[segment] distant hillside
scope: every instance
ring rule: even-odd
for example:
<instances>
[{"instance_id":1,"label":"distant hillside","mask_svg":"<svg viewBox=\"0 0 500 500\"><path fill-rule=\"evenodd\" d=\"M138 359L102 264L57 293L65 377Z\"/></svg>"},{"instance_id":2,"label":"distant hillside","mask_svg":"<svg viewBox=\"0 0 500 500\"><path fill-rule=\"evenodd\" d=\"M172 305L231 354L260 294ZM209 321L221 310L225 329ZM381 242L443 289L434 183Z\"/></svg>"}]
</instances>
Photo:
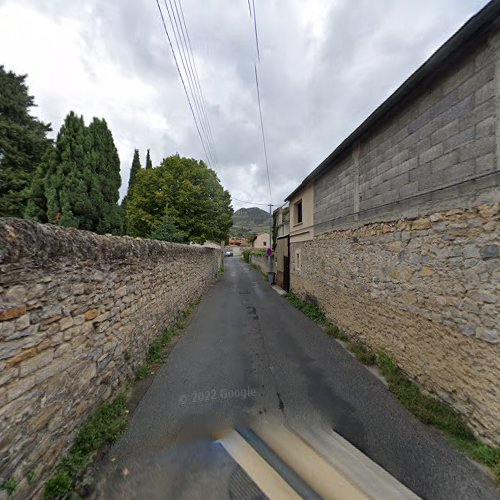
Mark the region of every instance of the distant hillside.
<instances>
[{"instance_id":1,"label":"distant hillside","mask_svg":"<svg viewBox=\"0 0 500 500\"><path fill-rule=\"evenodd\" d=\"M233 225L231 231L231 236L239 236L246 237L252 234L255 234L269 229L270 217L269 213L259 208L252 207L250 208L242 208L236 211L233 215Z\"/></svg>"}]
</instances>

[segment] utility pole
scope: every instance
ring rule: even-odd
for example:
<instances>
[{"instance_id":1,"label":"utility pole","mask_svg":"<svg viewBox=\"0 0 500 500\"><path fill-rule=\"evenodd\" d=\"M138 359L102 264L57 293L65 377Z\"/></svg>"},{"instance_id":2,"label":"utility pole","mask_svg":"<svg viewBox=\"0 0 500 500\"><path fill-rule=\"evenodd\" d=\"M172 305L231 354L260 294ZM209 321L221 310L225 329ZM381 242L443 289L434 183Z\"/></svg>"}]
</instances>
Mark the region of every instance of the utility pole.
<instances>
[{"instance_id":1,"label":"utility pole","mask_svg":"<svg viewBox=\"0 0 500 500\"><path fill-rule=\"evenodd\" d=\"M271 254L272 255L268 255L268 264L269 268L268 275L268 280L270 284L273 284L273 255ZM270 216L269 229L269 240L270 246L268 247L272 250L273 245L272 242L272 224L273 220L272 215L272 204L269 204L269 212Z\"/></svg>"}]
</instances>

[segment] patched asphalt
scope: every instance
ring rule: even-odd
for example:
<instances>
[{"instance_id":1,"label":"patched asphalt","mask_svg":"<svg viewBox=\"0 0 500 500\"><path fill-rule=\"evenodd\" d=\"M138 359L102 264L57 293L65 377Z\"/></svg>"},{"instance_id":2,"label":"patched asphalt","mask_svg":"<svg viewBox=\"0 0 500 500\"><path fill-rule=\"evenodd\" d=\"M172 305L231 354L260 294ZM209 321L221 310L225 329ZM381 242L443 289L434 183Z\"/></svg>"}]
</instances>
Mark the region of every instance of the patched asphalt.
<instances>
[{"instance_id":1,"label":"patched asphalt","mask_svg":"<svg viewBox=\"0 0 500 500\"><path fill-rule=\"evenodd\" d=\"M225 258L225 274L210 289L202 300L185 332L177 343L134 412L129 427L101 464L96 497L104 498L241 498L237 491L254 491L253 498L259 498L259 490L212 436L221 428L245 426L251 419L270 415L311 428L334 430L422 498L431 499L492 499L500 496L492 481L473 463L450 447L437 431L422 424L401 405L380 380L356 360L337 342L323 333L320 328L272 290L259 273L236 258Z\"/></svg>"}]
</instances>

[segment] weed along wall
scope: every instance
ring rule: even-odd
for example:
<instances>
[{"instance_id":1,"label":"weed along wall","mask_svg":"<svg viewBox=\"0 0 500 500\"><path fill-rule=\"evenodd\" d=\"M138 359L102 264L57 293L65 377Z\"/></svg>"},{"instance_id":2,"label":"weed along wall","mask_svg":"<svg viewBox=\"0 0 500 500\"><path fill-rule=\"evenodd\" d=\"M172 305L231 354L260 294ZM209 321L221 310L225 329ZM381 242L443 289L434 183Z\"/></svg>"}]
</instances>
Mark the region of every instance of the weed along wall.
<instances>
[{"instance_id":1,"label":"weed along wall","mask_svg":"<svg viewBox=\"0 0 500 500\"><path fill-rule=\"evenodd\" d=\"M34 468L38 482L47 477L63 451L67 448L76 427L103 402L115 395L144 360L146 348L191 303L202 295L221 266L221 253L219 249L175 244L127 237L103 236L84 231L72 230L15 219L0 219L0 484L14 476L22 482Z\"/></svg>"},{"instance_id":2,"label":"weed along wall","mask_svg":"<svg viewBox=\"0 0 500 500\"><path fill-rule=\"evenodd\" d=\"M377 352L380 348L393 355L402 369L425 388L450 404L464 416L475 432L490 442L500 444L500 346L498 334L499 303L498 299L500 212L500 203L479 206L469 210L453 210L420 218L373 224L325 233L310 241L295 245L302 253L301 269L292 273L292 289L300 296L321 306L330 320Z\"/></svg>"}]
</instances>

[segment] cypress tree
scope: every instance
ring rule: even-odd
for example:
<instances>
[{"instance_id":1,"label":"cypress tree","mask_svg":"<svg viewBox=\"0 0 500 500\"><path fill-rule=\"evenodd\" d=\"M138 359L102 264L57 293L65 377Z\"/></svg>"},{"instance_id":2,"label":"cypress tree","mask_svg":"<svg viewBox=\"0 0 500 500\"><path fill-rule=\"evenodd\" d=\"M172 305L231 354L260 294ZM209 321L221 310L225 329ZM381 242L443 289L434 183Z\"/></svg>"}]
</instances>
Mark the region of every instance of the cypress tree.
<instances>
[{"instance_id":1,"label":"cypress tree","mask_svg":"<svg viewBox=\"0 0 500 500\"><path fill-rule=\"evenodd\" d=\"M90 149L89 153L92 173L92 180L90 190L95 212L93 230L99 233L121 234L123 230L123 223L122 210L117 204L119 197L119 190L121 183L119 156L111 133L105 120L94 118L88 129L90 140Z\"/></svg>"},{"instance_id":2,"label":"cypress tree","mask_svg":"<svg viewBox=\"0 0 500 500\"><path fill-rule=\"evenodd\" d=\"M152 168L152 162L150 156L150 151L149 149L147 150L146 163L145 168L148 169Z\"/></svg>"},{"instance_id":3,"label":"cypress tree","mask_svg":"<svg viewBox=\"0 0 500 500\"><path fill-rule=\"evenodd\" d=\"M122 202L121 208L124 216L124 220L125 232L127 232L126 221L125 217L128 203L130 199L133 186L136 181L138 172L142 169L140 161L139 150L135 149L132 163L130 171L129 181L128 185L127 192Z\"/></svg>"},{"instance_id":4,"label":"cypress tree","mask_svg":"<svg viewBox=\"0 0 500 500\"><path fill-rule=\"evenodd\" d=\"M26 75L19 76L9 71L7 72L0 64L0 216L22 217L27 203L27 189L30 185L36 169L40 163L44 153L50 145L51 141L45 135L51 130L50 125L43 123L29 114L30 107L35 106L33 97L28 94L28 89L25 82Z\"/></svg>"},{"instance_id":5,"label":"cypress tree","mask_svg":"<svg viewBox=\"0 0 500 500\"><path fill-rule=\"evenodd\" d=\"M54 152L44 157L44 164L41 170L44 176L46 207L46 221L68 227L74 227L86 229L91 229L92 203L88 194L87 186L90 175L90 171L85 164L86 132L83 117L78 117L74 112L70 112L66 118L58 134ZM28 216L32 207L28 206Z\"/></svg>"},{"instance_id":6,"label":"cypress tree","mask_svg":"<svg viewBox=\"0 0 500 500\"><path fill-rule=\"evenodd\" d=\"M58 134L55 145L45 155L41 165L37 170L30 189L30 198L26 212L27 216L42 222L47 222L104 233L121 234L123 221L121 208L117 204L121 180L119 158L111 133L105 121L94 118L90 126L86 128L82 117L77 116L71 111L66 118Z\"/></svg>"}]
</instances>

